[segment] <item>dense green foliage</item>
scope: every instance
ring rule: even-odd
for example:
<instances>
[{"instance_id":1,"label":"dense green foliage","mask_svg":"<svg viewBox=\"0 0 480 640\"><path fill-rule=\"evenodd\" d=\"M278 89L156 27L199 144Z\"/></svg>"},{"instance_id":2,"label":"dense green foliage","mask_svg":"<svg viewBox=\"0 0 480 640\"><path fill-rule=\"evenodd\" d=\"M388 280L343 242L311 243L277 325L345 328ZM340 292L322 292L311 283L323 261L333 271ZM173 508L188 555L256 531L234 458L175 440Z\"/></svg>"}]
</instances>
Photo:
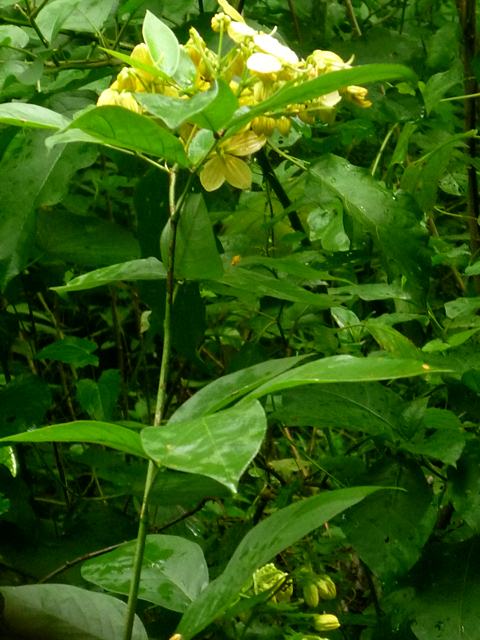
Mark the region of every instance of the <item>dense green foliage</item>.
<instances>
[{"instance_id":1,"label":"dense green foliage","mask_svg":"<svg viewBox=\"0 0 480 640\"><path fill-rule=\"evenodd\" d=\"M276 35L303 58L315 49L332 50L356 66L283 88L247 111L224 82L182 104L157 93L134 94L152 117L117 106L94 107L143 37L162 61L164 76L189 74L179 49L193 25L215 51L220 37L209 26L218 8L215 0L0 0L0 623L10 639L217 639L475 640L479 635L479 540L480 278L475 95L478 91L474 3L455 4L430 0L246 0L239 8L250 26ZM287 108L356 84L368 86L371 108L343 100L329 116L308 123L295 115L290 131L274 134L250 163L252 188L234 189L229 184L207 191L197 169L219 139L233 137L257 114L289 115ZM187 149L178 133L185 124L201 132ZM139 578L137 603L132 572L135 555Z\"/></svg>"}]
</instances>

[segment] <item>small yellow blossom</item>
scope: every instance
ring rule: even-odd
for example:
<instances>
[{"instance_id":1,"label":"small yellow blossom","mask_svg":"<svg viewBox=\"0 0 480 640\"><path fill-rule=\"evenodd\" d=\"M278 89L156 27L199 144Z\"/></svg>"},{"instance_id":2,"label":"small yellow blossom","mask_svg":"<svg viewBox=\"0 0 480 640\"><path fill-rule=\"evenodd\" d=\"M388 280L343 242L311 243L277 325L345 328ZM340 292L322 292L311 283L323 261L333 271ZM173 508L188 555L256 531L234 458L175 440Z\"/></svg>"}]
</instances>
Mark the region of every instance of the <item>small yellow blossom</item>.
<instances>
[{"instance_id":1,"label":"small yellow blossom","mask_svg":"<svg viewBox=\"0 0 480 640\"><path fill-rule=\"evenodd\" d=\"M266 138L258 135L253 131L249 130L233 136L222 143L206 162L200 172L200 182L206 191L213 191L221 187L225 181L234 187L244 190L250 188L252 180L251 171L247 163L241 157L249 155L259 150L266 143Z\"/></svg>"},{"instance_id":2,"label":"small yellow blossom","mask_svg":"<svg viewBox=\"0 0 480 640\"><path fill-rule=\"evenodd\" d=\"M123 91L119 92L108 88L102 92L97 101L97 106L105 106L109 105L116 106L120 106L137 113L142 113L143 111L141 106L137 102L131 93Z\"/></svg>"},{"instance_id":3,"label":"small yellow blossom","mask_svg":"<svg viewBox=\"0 0 480 640\"><path fill-rule=\"evenodd\" d=\"M282 64L280 60L270 54L262 53L253 53L247 60L246 65L249 70L256 73L265 74L270 74L279 72L282 68Z\"/></svg>"}]
</instances>

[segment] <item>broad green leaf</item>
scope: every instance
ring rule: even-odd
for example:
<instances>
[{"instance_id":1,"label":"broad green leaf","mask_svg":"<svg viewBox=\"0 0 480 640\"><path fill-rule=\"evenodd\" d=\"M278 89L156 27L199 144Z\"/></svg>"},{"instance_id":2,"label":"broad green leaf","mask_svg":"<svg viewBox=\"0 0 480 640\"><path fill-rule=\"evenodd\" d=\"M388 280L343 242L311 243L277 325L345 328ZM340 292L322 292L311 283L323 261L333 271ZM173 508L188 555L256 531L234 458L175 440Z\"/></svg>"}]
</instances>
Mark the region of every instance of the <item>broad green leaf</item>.
<instances>
[{"instance_id":1,"label":"broad green leaf","mask_svg":"<svg viewBox=\"0 0 480 640\"><path fill-rule=\"evenodd\" d=\"M406 607L414 634L418 640L477 640L480 626L480 612L478 606L480 595L480 538L476 537L456 544L432 544L427 550L421 562L416 568L413 576L415 587L415 595L409 601Z\"/></svg>"},{"instance_id":2,"label":"broad green leaf","mask_svg":"<svg viewBox=\"0 0 480 640\"><path fill-rule=\"evenodd\" d=\"M435 524L435 511L430 509L432 498L432 490L427 483L421 468L415 465L392 464L384 461L367 474L369 482L387 487L398 487L406 490L383 492L370 496L363 502L350 510L342 520L341 527L350 542L360 557L377 576L387 582L406 573L419 558L423 547L430 535Z\"/></svg>"},{"instance_id":3,"label":"broad green leaf","mask_svg":"<svg viewBox=\"0 0 480 640\"><path fill-rule=\"evenodd\" d=\"M480 297L463 297L444 303L446 314L449 319L455 319L459 317L466 316L473 314L480 308Z\"/></svg>"},{"instance_id":4,"label":"broad green leaf","mask_svg":"<svg viewBox=\"0 0 480 640\"><path fill-rule=\"evenodd\" d=\"M399 445L402 450L410 452L416 456L430 458L448 465L455 465L460 457L465 445L465 435L462 431L451 428L449 429L439 429L432 432L423 432L412 441Z\"/></svg>"},{"instance_id":5,"label":"broad green leaf","mask_svg":"<svg viewBox=\"0 0 480 640\"><path fill-rule=\"evenodd\" d=\"M357 296L361 299L367 301L392 299L407 300L411 297L408 292L397 285L392 285L380 283L376 283L374 284L355 284L338 287L329 287L328 292L333 295L344 294L348 293L353 296Z\"/></svg>"},{"instance_id":6,"label":"broad green leaf","mask_svg":"<svg viewBox=\"0 0 480 640\"><path fill-rule=\"evenodd\" d=\"M28 262L34 238L37 200L63 151L62 146L49 151L45 148L45 133L41 131L28 131L25 135L21 132L15 136L4 154L0 163L0 200L1 204L0 221L0 290L4 289L7 283L14 277L21 272Z\"/></svg>"},{"instance_id":7,"label":"broad green leaf","mask_svg":"<svg viewBox=\"0 0 480 640\"><path fill-rule=\"evenodd\" d=\"M476 534L480 534L480 476L478 472L480 465L480 444L476 438L468 441L461 457L456 466L456 469L451 469L449 473L449 478L451 482L452 501L456 512L468 525Z\"/></svg>"},{"instance_id":8,"label":"broad green leaf","mask_svg":"<svg viewBox=\"0 0 480 640\"><path fill-rule=\"evenodd\" d=\"M396 357L408 359L418 360L423 357L422 353L413 342L393 327L376 322L371 323L367 320L364 325L368 331L378 343L382 349Z\"/></svg>"},{"instance_id":9,"label":"broad green leaf","mask_svg":"<svg viewBox=\"0 0 480 640\"><path fill-rule=\"evenodd\" d=\"M52 403L50 388L46 382L38 376L30 375L23 375L16 378L0 388L0 434L4 436L11 433L16 433L36 425L41 424Z\"/></svg>"},{"instance_id":10,"label":"broad green leaf","mask_svg":"<svg viewBox=\"0 0 480 640\"><path fill-rule=\"evenodd\" d=\"M110 14L116 3L115 0L51 0L43 5L36 19L37 24L45 37L50 42L56 37L61 28L79 32L98 33Z\"/></svg>"},{"instance_id":11,"label":"broad green leaf","mask_svg":"<svg viewBox=\"0 0 480 640\"><path fill-rule=\"evenodd\" d=\"M179 63L180 55L180 47L177 39L175 35L167 25L159 19L151 12L147 10L143 24L142 30L143 38L148 47L151 56L156 66L157 66L170 77L174 75Z\"/></svg>"},{"instance_id":12,"label":"broad green leaf","mask_svg":"<svg viewBox=\"0 0 480 640\"><path fill-rule=\"evenodd\" d=\"M67 442L82 442L107 446L137 456L146 457L140 441L139 434L130 429L111 423L96 421L75 421L73 422L48 426L0 439L0 443L13 443L17 442L26 443Z\"/></svg>"},{"instance_id":13,"label":"broad green leaf","mask_svg":"<svg viewBox=\"0 0 480 640\"><path fill-rule=\"evenodd\" d=\"M51 288L59 293L67 293L77 291L86 290L113 283L122 280L128 281L133 280L156 280L165 279L166 273L164 266L158 259L152 257L142 259L134 260L98 269L74 278L65 285Z\"/></svg>"},{"instance_id":14,"label":"broad green leaf","mask_svg":"<svg viewBox=\"0 0 480 640\"><path fill-rule=\"evenodd\" d=\"M28 43L30 38L26 30L20 27L12 25L0 25L0 46L9 46L17 48L24 48ZM0 1L0 7L2 7L2 3Z\"/></svg>"},{"instance_id":15,"label":"broad green leaf","mask_svg":"<svg viewBox=\"0 0 480 640\"><path fill-rule=\"evenodd\" d=\"M64 142L71 142L77 139L75 135L77 129L88 135L87 139L81 135L77 138L81 141L89 141L115 147L120 149L153 156L181 166L188 166L188 161L182 143L171 133L148 117L118 106L102 106L93 108L74 119L66 130L64 136L63 132L52 136L49 140L50 144L56 144Z\"/></svg>"},{"instance_id":16,"label":"broad green leaf","mask_svg":"<svg viewBox=\"0 0 480 640\"><path fill-rule=\"evenodd\" d=\"M69 263L73 263L77 266L90 267L102 267L108 265L133 261L139 257L140 252L138 242L132 233L118 224L97 218L74 215L71 212L51 209L44 209L37 212L36 245L41 252L50 258L63 260Z\"/></svg>"},{"instance_id":17,"label":"broad green leaf","mask_svg":"<svg viewBox=\"0 0 480 640\"><path fill-rule=\"evenodd\" d=\"M403 275L407 280L410 290L422 298L427 285L430 263L427 247L427 236L419 216L415 216L415 208L410 200L396 196L375 180L362 169L351 164L343 158L328 154L312 166L306 192L310 189L312 196L320 186L327 189L342 201L346 212L365 230L369 233L383 255L384 261L393 276Z\"/></svg>"},{"instance_id":18,"label":"broad green leaf","mask_svg":"<svg viewBox=\"0 0 480 640\"><path fill-rule=\"evenodd\" d=\"M459 61L453 65L446 71L431 75L426 83L419 83L419 87L423 97L427 114L428 115L438 106L441 100L449 90L456 86L461 90L463 79L463 68Z\"/></svg>"},{"instance_id":19,"label":"broad green leaf","mask_svg":"<svg viewBox=\"0 0 480 640\"><path fill-rule=\"evenodd\" d=\"M338 296L312 292L286 278L277 278L266 270L250 269L239 266L229 265L225 270L223 277L217 284L229 287L224 291L230 295L240 295L244 292L259 297L267 296L282 300L301 303L318 308L326 309L340 303L348 297L347 295ZM242 293L236 294L236 291Z\"/></svg>"},{"instance_id":20,"label":"broad green leaf","mask_svg":"<svg viewBox=\"0 0 480 640\"><path fill-rule=\"evenodd\" d=\"M313 393L309 386L291 389L282 393L280 401L275 403L274 415L288 425L352 430L392 439L401 431L402 423L401 415L406 403L396 394L385 386L375 383L360 383L331 384L319 386Z\"/></svg>"},{"instance_id":21,"label":"broad green leaf","mask_svg":"<svg viewBox=\"0 0 480 640\"><path fill-rule=\"evenodd\" d=\"M214 380L194 395L176 410L169 420L169 424L188 421L217 412L244 396L257 387L303 361L306 356L295 356L272 360L268 360L244 369L226 375Z\"/></svg>"},{"instance_id":22,"label":"broad green leaf","mask_svg":"<svg viewBox=\"0 0 480 640\"><path fill-rule=\"evenodd\" d=\"M238 106L238 100L228 85L220 79L216 85L217 91L215 98L200 112L193 115L191 121L199 127L213 131L219 131L225 127L231 118Z\"/></svg>"},{"instance_id":23,"label":"broad green leaf","mask_svg":"<svg viewBox=\"0 0 480 640\"><path fill-rule=\"evenodd\" d=\"M229 131L236 131L256 117L268 112L280 112L288 105L304 102L329 93L350 85L362 85L366 83L388 81L404 79L415 79L414 73L405 66L392 64L370 64L349 69L345 69L328 73L310 81L301 84L297 86L286 86L279 90L276 94L252 108L239 110L229 123Z\"/></svg>"},{"instance_id":24,"label":"broad green leaf","mask_svg":"<svg viewBox=\"0 0 480 640\"><path fill-rule=\"evenodd\" d=\"M71 122L67 118L56 112L38 105L19 102L14 102L0 105L0 122L6 124L25 127L52 129L61 129L67 126Z\"/></svg>"},{"instance_id":25,"label":"broad green leaf","mask_svg":"<svg viewBox=\"0 0 480 640\"><path fill-rule=\"evenodd\" d=\"M77 384L77 399L82 408L88 415L91 419L103 421L107 421L112 419L115 406L118 400L121 384L120 371L117 369L107 369L102 372L98 382L87 378L80 379Z\"/></svg>"},{"instance_id":26,"label":"broad green leaf","mask_svg":"<svg viewBox=\"0 0 480 640\"><path fill-rule=\"evenodd\" d=\"M152 534L146 538L139 592L139 598L173 611L184 612L208 584L208 569L201 547L192 541L176 536ZM128 596L136 545L136 541L132 541L111 552L85 562L82 566L82 577L103 589Z\"/></svg>"},{"instance_id":27,"label":"broad green leaf","mask_svg":"<svg viewBox=\"0 0 480 640\"><path fill-rule=\"evenodd\" d=\"M171 469L204 475L216 480L235 492L241 475L258 452L266 431L266 419L264 411L259 402L253 402L238 409L234 408L210 415L180 423L170 423L160 428L152 427L143 430L141 436L143 446L147 455L160 465Z\"/></svg>"},{"instance_id":28,"label":"broad green leaf","mask_svg":"<svg viewBox=\"0 0 480 640\"><path fill-rule=\"evenodd\" d=\"M184 640L190 640L223 613L232 605L243 587L251 578L255 570L270 561L278 554L330 519L362 500L377 489L373 487L357 487L328 492L299 501L279 510L251 529L236 549L223 573L206 588L186 611L177 630L182 635Z\"/></svg>"},{"instance_id":29,"label":"broad green leaf","mask_svg":"<svg viewBox=\"0 0 480 640\"><path fill-rule=\"evenodd\" d=\"M9 636L29 640L40 638L52 640L116 640L122 636L127 605L118 599L102 593L88 591L68 584L39 584L14 587L0 587L0 593L4 601L3 620L10 632ZM133 631L132 640L147 640L147 634L140 619L136 616Z\"/></svg>"},{"instance_id":30,"label":"broad green leaf","mask_svg":"<svg viewBox=\"0 0 480 640\"><path fill-rule=\"evenodd\" d=\"M331 252L340 251L347 251L350 247L350 241L348 236L345 232L343 218L343 208L340 202L332 202L328 208L322 207L316 208L310 212L307 219L309 230L309 236L311 241L320 240L324 249Z\"/></svg>"},{"instance_id":31,"label":"broad green leaf","mask_svg":"<svg viewBox=\"0 0 480 640\"><path fill-rule=\"evenodd\" d=\"M328 357L301 365L272 379L248 394L246 398L259 398L271 393L298 386L309 384L344 382L366 382L416 376L439 372L447 372L452 371L447 367L435 367L417 360L386 357L372 357L362 358L345 355Z\"/></svg>"},{"instance_id":32,"label":"broad green leaf","mask_svg":"<svg viewBox=\"0 0 480 640\"><path fill-rule=\"evenodd\" d=\"M197 280L206 279L217 279L221 277L223 272L223 266L218 252L210 218L205 202L201 194L191 194L182 209L178 223L176 237L174 266L177 279ZM161 251L164 264L168 264L168 255L171 236L171 225L169 221L162 234L161 241Z\"/></svg>"},{"instance_id":33,"label":"broad green leaf","mask_svg":"<svg viewBox=\"0 0 480 640\"><path fill-rule=\"evenodd\" d=\"M40 350L36 355L36 359L53 360L58 361L78 367L83 367L87 365L97 366L99 361L97 356L92 354L98 348L95 342L85 339L69 336L58 340Z\"/></svg>"}]
</instances>

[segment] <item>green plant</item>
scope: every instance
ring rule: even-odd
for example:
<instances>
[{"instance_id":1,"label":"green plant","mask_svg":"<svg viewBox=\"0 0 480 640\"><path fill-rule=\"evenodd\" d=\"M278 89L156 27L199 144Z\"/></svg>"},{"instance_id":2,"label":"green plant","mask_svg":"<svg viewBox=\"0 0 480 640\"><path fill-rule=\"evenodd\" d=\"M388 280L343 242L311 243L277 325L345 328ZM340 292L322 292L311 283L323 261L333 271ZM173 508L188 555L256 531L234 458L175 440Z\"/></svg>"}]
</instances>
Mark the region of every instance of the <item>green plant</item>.
<instances>
[{"instance_id":1,"label":"green plant","mask_svg":"<svg viewBox=\"0 0 480 640\"><path fill-rule=\"evenodd\" d=\"M58 0L39 5L2 3L8 68L4 81L0 111L5 214L0 223L6 239L0 271L4 294L2 365L3 519L16 530L26 531L37 518L22 479L33 478L43 526L53 522L67 556L55 575L69 568L68 536L108 516L119 535L93 536L94 547L76 547L83 570L74 579L128 597L128 603L82 588L69 592L75 611L55 607L66 586L36 584L2 588L4 621L14 632L27 635L41 623L52 637L65 637L70 631L107 639L109 631L97 628L105 610L114 637L147 637L138 612L152 637L278 637L278 626L292 639L334 630L340 623L350 638L428 637L442 601L454 610L457 591L445 589L447 570L476 545L477 507L470 495L477 456L475 410L478 395L475 244L461 217L463 169L470 164L464 148L476 135L461 122L448 94L464 80L459 65L445 71L435 32L428 41L430 75L415 92L415 77L405 66L386 64L352 66L324 49L301 59L265 28L251 26L224 0L207 44L193 26L183 47L172 30L151 12L134 14L144 3L69 5ZM415 38L412 30L401 35L409 16L405 6L364 4L354 30L369 31L376 60L391 34L380 31L372 16L392 15L399 51ZM276 557L297 591L285 603L275 596L276 588L247 590L253 575ZM303 599L304 575L327 574L325 564L337 573L328 614L310 591ZM166 16L180 27L192 3L182 2ZM445 4L437 20L444 35L454 20ZM373 86L371 109L362 83L403 82ZM403 54L404 60L424 76L419 60ZM16 569L15 549L5 548L9 566ZM464 574L476 590L471 564L465 561ZM470 629L475 615L455 614ZM99 614L88 622L81 617L92 606ZM446 618L441 633L451 633L453 622ZM357 166L373 155L369 172ZM132 525L138 514L139 530L133 542ZM198 527L200 547L188 526ZM160 371L156 392L150 381ZM422 576L436 576L430 587Z\"/></svg>"}]
</instances>

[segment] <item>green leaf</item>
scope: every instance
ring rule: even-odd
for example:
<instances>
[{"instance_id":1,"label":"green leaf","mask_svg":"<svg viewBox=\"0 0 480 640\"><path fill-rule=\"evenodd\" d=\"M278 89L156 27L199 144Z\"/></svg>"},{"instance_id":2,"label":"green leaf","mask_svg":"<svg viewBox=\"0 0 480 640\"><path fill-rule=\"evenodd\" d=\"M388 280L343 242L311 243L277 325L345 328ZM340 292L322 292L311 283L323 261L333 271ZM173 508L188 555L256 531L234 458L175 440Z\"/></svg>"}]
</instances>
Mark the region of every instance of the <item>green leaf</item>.
<instances>
[{"instance_id":1,"label":"green leaf","mask_svg":"<svg viewBox=\"0 0 480 640\"><path fill-rule=\"evenodd\" d=\"M72 279L67 284L51 288L59 293L67 293L77 291L86 290L113 283L122 280L127 281L134 280L156 280L165 279L166 275L166 271L162 263L157 258L149 257L151 258L139 259L130 261L95 270Z\"/></svg>"},{"instance_id":2,"label":"green leaf","mask_svg":"<svg viewBox=\"0 0 480 640\"><path fill-rule=\"evenodd\" d=\"M333 384L318 387L313 394L310 387L299 387L283 392L281 396L281 402L275 404L274 415L288 425L340 429L345 429L393 439L402 426L401 414L405 407L404 401L396 394L388 388L376 383L349 383Z\"/></svg>"},{"instance_id":3,"label":"green leaf","mask_svg":"<svg viewBox=\"0 0 480 640\"><path fill-rule=\"evenodd\" d=\"M51 0L43 6L36 18L36 23L46 39L50 42L55 39L61 29L91 33L98 33L110 14L116 3L115 0Z\"/></svg>"},{"instance_id":4,"label":"green leaf","mask_svg":"<svg viewBox=\"0 0 480 640\"><path fill-rule=\"evenodd\" d=\"M239 110L229 123L229 132L233 133L248 123L254 118L268 112L280 112L288 105L307 101L329 93L350 85L362 85L366 83L405 79L415 80L415 74L405 66L393 64L371 64L348 69L344 69L328 73L310 81L301 84L297 86L286 86L279 90L276 94L252 108Z\"/></svg>"},{"instance_id":5,"label":"green leaf","mask_svg":"<svg viewBox=\"0 0 480 640\"><path fill-rule=\"evenodd\" d=\"M116 424L97 421L75 421L73 422L53 425L26 432L0 439L0 442L9 443L15 442L30 443L61 442L82 442L107 446L137 456L146 457L140 441L140 436L136 432Z\"/></svg>"},{"instance_id":6,"label":"green leaf","mask_svg":"<svg viewBox=\"0 0 480 640\"><path fill-rule=\"evenodd\" d=\"M173 611L184 612L208 584L208 570L202 550L198 544L177 536L150 534L146 539L139 592L139 598ZM125 595L129 593L133 562L137 541L132 541L111 552L85 562L82 566L82 577L106 590Z\"/></svg>"},{"instance_id":7,"label":"green leaf","mask_svg":"<svg viewBox=\"0 0 480 640\"><path fill-rule=\"evenodd\" d=\"M95 342L71 336L58 340L40 350L36 355L37 359L53 360L58 361L78 367L89 365L98 366L98 357L92 354L98 348Z\"/></svg>"},{"instance_id":8,"label":"green leaf","mask_svg":"<svg viewBox=\"0 0 480 640\"><path fill-rule=\"evenodd\" d=\"M167 25L159 19L151 12L147 10L143 24L142 30L143 38L148 47L151 56L155 64L166 74L170 77L174 75L179 63L180 55L180 47L177 39L175 35Z\"/></svg>"},{"instance_id":9,"label":"green leaf","mask_svg":"<svg viewBox=\"0 0 480 640\"><path fill-rule=\"evenodd\" d=\"M229 265L225 270L223 278L219 281L219 285L226 285L232 291L226 290L229 295L235 294L240 296L243 292L260 297L267 296L283 300L311 305L317 308L326 309L343 301L347 296L336 297L332 295L311 292L298 285L286 278L278 278L264 270L250 269L235 265ZM241 294L236 294L236 290Z\"/></svg>"},{"instance_id":10,"label":"green leaf","mask_svg":"<svg viewBox=\"0 0 480 640\"><path fill-rule=\"evenodd\" d=\"M311 241L320 240L324 249L328 251L347 251L350 246L350 240L345 232L343 220L343 208L339 201L333 201L328 208L324 207L318 207L311 211L308 216L309 236Z\"/></svg>"},{"instance_id":11,"label":"green leaf","mask_svg":"<svg viewBox=\"0 0 480 640\"><path fill-rule=\"evenodd\" d=\"M201 194L191 194L182 209L177 228L175 250L175 276L179 279L196 280L221 278L223 271L223 266L218 252L210 218L205 202ZM171 223L169 222L162 233L161 242L162 257L164 264L168 264L168 254L171 235Z\"/></svg>"},{"instance_id":12,"label":"green leaf","mask_svg":"<svg viewBox=\"0 0 480 640\"><path fill-rule=\"evenodd\" d=\"M169 420L169 424L188 421L217 412L244 396L254 389L303 361L306 356L295 356L280 359L268 360L252 366L221 377L214 380L194 395L176 410Z\"/></svg>"},{"instance_id":13,"label":"green leaf","mask_svg":"<svg viewBox=\"0 0 480 640\"><path fill-rule=\"evenodd\" d=\"M223 573L206 588L186 611L177 630L185 640L190 640L223 613L231 606L243 587L251 578L255 570L270 561L278 554L338 514L359 502L378 488L371 487L358 487L328 492L302 500L277 511L250 530L236 549Z\"/></svg>"},{"instance_id":14,"label":"green leaf","mask_svg":"<svg viewBox=\"0 0 480 640\"><path fill-rule=\"evenodd\" d=\"M0 163L0 199L1 203L0 222L0 289L3 290L8 282L23 270L29 259L34 237L36 218L35 208L37 204L37 200L63 151L61 147L48 151L45 147L45 133L41 131L33 131L16 135L4 154Z\"/></svg>"},{"instance_id":15,"label":"green leaf","mask_svg":"<svg viewBox=\"0 0 480 640\"><path fill-rule=\"evenodd\" d=\"M131 261L139 257L139 244L131 232L115 223L93 217L74 215L68 211L45 209L37 212L37 226L36 243L39 249L50 258L59 259L85 267L98 267Z\"/></svg>"},{"instance_id":16,"label":"green leaf","mask_svg":"<svg viewBox=\"0 0 480 640\"><path fill-rule=\"evenodd\" d=\"M477 640L480 626L480 612L478 606L480 595L480 539L478 537L456 544L432 544L424 555L422 561L415 570L415 594L406 607L409 612L413 631L418 640Z\"/></svg>"},{"instance_id":17,"label":"green leaf","mask_svg":"<svg viewBox=\"0 0 480 640\"><path fill-rule=\"evenodd\" d=\"M184 422L169 423L161 428L151 427L143 430L141 435L143 446L147 454L158 464L173 469L207 476L220 482L233 491L237 490L238 481L249 464L258 452L266 431L266 419L264 411L259 402L252 402L239 409L235 408Z\"/></svg>"},{"instance_id":18,"label":"green leaf","mask_svg":"<svg viewBox=\"0 0 480 640\"><path fill-rule=\"evenodd\" d=\"M121 382L120 373L118 369L103 370L98 382L84 378L77 383L77 399L83 410L87 413L89 417L95 420L111 420L113 416L113 412L119 396Z\"/></svg>"},{"instance_id":19,"label":"green leaf","mask_svg":"<svg viewBox=\"0 0 480 640\"><path fill-rule=\"evenodd\" d=\"M188 160L181 141L166 129L160 126L148 117L118 106L101 106L93 108L74 119L66 130L48 138L50 145L77 140L95 142L125 150L157 157L171 163L176 163L183 167L188 166ZM87 138L81 133L78 137L76 130L88 134Z\"/></svg>"},{"instance_id":20,"label":"green leaf","mask_svg":"<svg viewBox=\"0 0 480 640\"><path fill-rule=\"evenodd\" d=\"M449 476L451 480L452 501L457 513L468 525L476 534L480 533L480 476L478 472L480 461L480 443L475 439L468 441L461 457L457 464L457 469L450 469Z\"/></svg>"},{"instance_id":21,"label":"green leaf","mask_svg":"<svg viewBox=\"0 0 480 640\"><path fill-rule=\"evenodd\" d=\"M88 591L68 584L40 584L15 587L0 587L0 593L4 600L3 621L11 635L26 640L41 638L52 640L115 640L122 636L127 605L116 598L102 593ZM135 617L132 640L147 640L147 634L139 618Z\"/></svg>"},{"instance_id":22,"label":"green leaf","mask_svg":"<svg viewBox=\"0 0 480 640\"><path fill-rule=\"evenodd\" d=\"M406 277L411 289L421 296L428 282L430 262L427 250L427 237L419 216L415 216L411 201L403 201L401 197L395 196L361 168L353 166L345 159L331 155L326 155L310 169L312 194L322 185L342 200L345 210L355 221L369 233L383 255L385 263L394 276L402 275Z\"/></svg>"},{"instance_id":23,"label":"green leaf","mask_svg":"<svg viewBox=\"0 0 480 640\"><path fill-rule=\"evenodd\" d=\"M176 129L185 122L192 122L203 128L215 131L219 130L231 116L238 104L237 100L226 84L220 81L207 91L198 93L187 99L174 98L160 94L136 93L135 98L148 112L159 118L171 129Z\"/></svg>"},{"instance_id":24,"label":"green leaf","mask_svg":"<svg viewBox=\"0 0 480 640\"><path fill-rule=\"evenodd\" d=\"M443 368L431 366L417 360L385 357L374 357L360 358L346 355L328 357L301 365L272 379L248 394L246 398L257 398L286 389L307 384L312 384L342 382L366 382L416 376L431 373L451 371L448 367Z\"/></svg>"},{"instance_id":25,"label":"green leaf","mask_svg":"<svg viewBox=\"0 0 480 640\"><path fill-rule=\"evenodd\" d=\"M360 557L374 573L384 581L389 581L406 573L419 558L423 547L431 533L435 523L435 512L430 509L432 490L427 483L420 467L403 465L399 463L382 462L368 473L369 482L387 487L399 487L407 491L382 492L369 497L361 504L350 510L342 520L341 527L350 542Z\"/></svg>"},{"instance_id":26,"label":"green leaf","mask_svg":"<svg viewBox=\"0 0 480 640\"><path fill-rule=\"evenodd\" d=\"M392 285L381 283L377 283L373 284L355 284L329 288L327 291L333 295L337 294L345 294L347 293L352 296L357 296L361 299L367 301L392 299L405 300L409 300L410 296L409 293L397 285Z\"/></svg>"},{"instance_id":27,"label":"green leaf","mask_svg":"<svg viewBox=\"0 0 480 640\"><path fill-rule=\"evenodd\" d=\"M4 435L21 431L41 423L52 403L52 399L50 389L46 382L37 376L31 375L19 376L4 386L0 388L0 433ZM24 401L28 397L28 402Z\"/></svg>"},{"instance_id":28,"label":"green leaf","mask_svg":"<svg viewBox=\"0 0 480 640\"><path fill-rule=\"evenodd\" d=\"M61 129L69 125L70 121L59 113L38 105L18 102L14 102L0 105L0 122L6 124L24 127L42 128L49 129Z\"/></svg>"}]
</instances>

